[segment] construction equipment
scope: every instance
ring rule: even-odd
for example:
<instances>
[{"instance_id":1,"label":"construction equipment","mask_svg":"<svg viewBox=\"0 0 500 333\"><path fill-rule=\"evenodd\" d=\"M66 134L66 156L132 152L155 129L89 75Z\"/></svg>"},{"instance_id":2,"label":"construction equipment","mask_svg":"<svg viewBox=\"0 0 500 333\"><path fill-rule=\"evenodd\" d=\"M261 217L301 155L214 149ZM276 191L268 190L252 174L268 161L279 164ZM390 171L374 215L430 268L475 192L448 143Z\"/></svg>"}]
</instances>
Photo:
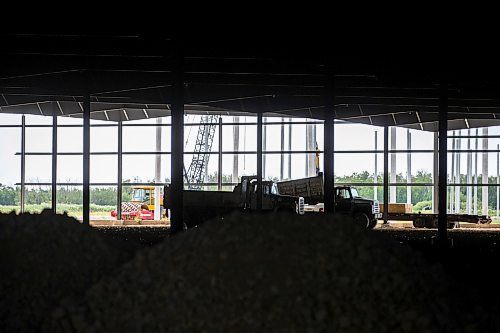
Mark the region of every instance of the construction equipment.
<instances>
[{"instance_id":1,"label":"construction equipment","mask_svg":"<svg viewBox=\"0 0 500 333\"><path fill-rule=\"evenodd\" d=\"M194 154L188 170L184 169L184 176L190 190L200 190L207 171L207 167L217 124L219 119L219 115L208 115L202 117L198 130L194 150ZM132 201L121 203L122 213L122 219L126 220L139 218L149 220L154 219L154 196L155 186L133 186ZM162 208L161 216L166 218L166 211L163 210L163 196L160 199L160 205ZM112 210L111 215L117 217L117 212Z\"/></svg>"},{"instance_id":2,"label":"construction equipment","mask_svg":"<svg viewBox=\"0 0 500 333\"><path fill-rule=\"evenodd\" d=\"M226 191L209 191L185 190L183 195L184 205L183 216L184 214L184 222L188 228L193 227L205 221L215 217L222 217L227 214L237 210L244 211L253 211L257 209L257 176L242 176L241 181L232 192ZM286 211L295 213L300 215L304 214L304 200L302 197L279 194L276 183L270 181L262 181L262 211ZM169 198L171 194L170 187L168 184L164 189L164 209L171 209Z\"/></svg>"},{"instance_id":3,"label":"construction equipment","mask_svg":"<svg viewBox=\"0 0 500 333\"><path fill-rule=\"evenodd\" d=\"M196 139L194 150L194 154L190 165L187 171L184 167L184 176L190 190L200 190L205 178L211 150L214 137L219 118L219 115L209 115L201 117L201 120Z\"/></svg>"},{"instance_id":4,"label":"construction equipment","mask_svg":"<svg viewBox=\"0 0 500 333\"><path fill-rule=\"evenodd\" d=\"M122 202L121 206L122 214L122 219L127 220L139 218L145 220L153 220L154 216L155 204L154 206L155 186L132 186L132 200L128 202ZM167 217L163 208L163 197L160 197L160 206L161 212L160 216ZM116 217L118 212L112 211L110 216Z\"/></svg>"},{"instance_id":5,"label":"construction equipment","mask_svg":"<svg viewBox=\"0 0 500 333\"><path fill-rule=\"evenodd\" d=\"M346 185L335 187L335 208L337 213L352 215L355 221L368 228L372 228L376 226L377 220L382 218L383 206L381 206L377 200L372 200L359 197L358 193L355 187ZM292 195L298 195L304 197L306 205L305 212L324 212L323 197L323 175L318 176L281 182L277 183L280 193ZM411 204L391 204L388 204L388 220L403 221L412 221L415 228L437 228L438 220L438 214L428 213L413 213ZM488 224L492 221L490 217L486 215L454 214L447 214L448 228L451 229L459 226L459 222L464 222L480 224Z\"/></svg>"},{"instance_id":6,"label":"construction equipment","mask_svg":"<svg viewBox=\"0 0 500 333\"><path fill-rule=\"evenodd\" d=\"M363 227L371 229L375 227L379 218L381 218L379 202L375 200L366 199L359 196L355 188L348 186L339 186L335 188L335 209L337 213L345 214L353 217L355 222ZM277 183L279 193L298 196L304 197L305 203L312 206L306 206L305 211L314 212L324 212L324 206L318 203L323 203L324 195L324 187L323 174L317 176L294 180L285 181Z\"/></svg>"}]
</instances>

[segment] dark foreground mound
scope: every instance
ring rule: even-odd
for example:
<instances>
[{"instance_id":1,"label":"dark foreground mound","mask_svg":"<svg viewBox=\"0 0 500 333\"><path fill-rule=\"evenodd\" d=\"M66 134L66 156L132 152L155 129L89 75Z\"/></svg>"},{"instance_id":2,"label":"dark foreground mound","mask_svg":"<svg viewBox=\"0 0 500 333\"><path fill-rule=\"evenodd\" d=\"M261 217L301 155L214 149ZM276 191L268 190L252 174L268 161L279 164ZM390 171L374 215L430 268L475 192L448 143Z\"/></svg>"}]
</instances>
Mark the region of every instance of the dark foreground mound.
<instances>
[{"instance_id":1,"label":"dark foreground mound","mask_svg":"<svg viewBox=\"0 0 500 333\"><path fill-rule=\"evenodd\" d=\"M110 239L90 227L86 227L74 219L63 215L53 215L46 212L42 214L0 214L0 332L39 331L43 321L47 318L61 300L66 298L70 299L82 297L86 289L96 282L104 275L111 272L131 257L132 249L125 247L123 243Z\"/></svg>"},{"instance_id":2,"label":"dark foreground mound","mask_svg":"<svg viewBox=\"0 0 500 333\"><path fill-rule=\"evenodd\" d=\"M199 227L169 238L163 242L140 252L122 267L118 275L105 278L88 290L84 299L77 303L64 303L53 313L47 330L114 332L145 331L190 332L457 332L447 300L445 272L439 267L431 265L419 255L404 245L395 244L375 233L360 229L345 221L332 221L320 216L298 217L294 216L234 215L221 222L211 221Z\"/></svg>"}]
</instances>

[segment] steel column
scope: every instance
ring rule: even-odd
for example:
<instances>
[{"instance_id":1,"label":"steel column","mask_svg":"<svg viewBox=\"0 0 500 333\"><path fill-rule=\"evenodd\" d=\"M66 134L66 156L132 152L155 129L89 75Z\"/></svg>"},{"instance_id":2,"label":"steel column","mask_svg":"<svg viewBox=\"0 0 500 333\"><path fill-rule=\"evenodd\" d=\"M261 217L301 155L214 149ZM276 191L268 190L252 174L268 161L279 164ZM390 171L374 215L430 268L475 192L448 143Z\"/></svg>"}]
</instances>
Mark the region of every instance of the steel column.
<instances>
[{"instance_id":1,"label":"steel column","mask_svg":"<svg viewBox=\"0 0 500 333\"><path fill-rule=\"evenodd\" d=\"M289 118L288 133L288 151L291 151L292 141L292 120L293 119ZM292 164L291 162L292 158L292 154L290 153L288 153L288 178L286 179L291 180L292 178L291 174Z\"/></svg>"},{"instance_id":2,"label":"steel column","mask_svg":"<svg viewBox=\"0 0 500 333\"><path fill-rule=\"evenodd\" d=\"M222 141L223 130L222 132L223 125L223 122L222 117L219 117L219 138L218 165L218 191L222 191ZM208 170L208 165L207 168Z\"/></svg>"},{"instance_id":3,"label":"steel column","mask_svg":"<svg viewBox=\"0 0 500 333\"><path fill-rule=\"evenodd\" d=\"M183 230L183 188L184 130L184 102L183 63L184 61L181 47L178 45L175 51L174 59L173 78L171 110L172 123L171 130L171 196L170 200L172 205L171 216L171 233L175 233Z\"/></svg>"},{"instance_id":4,"label":"steel column","mask_svg":"<svg viewBox=\"0 0 500 333\"><path fill-rule=\"evenodd\" d=\"M482 141L482 150L483 148L482 157L482 184L485 185L489 184L488 169L488 161L489 157L487 152L483 152L488 149L488 127L482 129L484 137ZM482 189L482 215L489 215L488 210L488 203L489 199L488 192L488 186L483 186Z\"/></svg>"},{"instance_id":5,"label":"steel column","mask_svg":"<svg viewBox=\"0 0 500 333\"><path fill-rule=\"evenodd\" d=\"M438 152L439 150L439 146L438 133L433 133L434 139L433 166L433 189L432 206L432 210L434 214L437 214L438 212L439 184L438 180L439 168L439 156Z\"/></svg>"},{"instance_id":6,"label":"steel column","mask_svg":"<svg viewBox=\"0 0 500 333\"><path fill-rule=\"evenodd\" d=\"M478 192L477 194L478 189L477 185L478 179L478 151L477 153L478 147L478 129L476 128L475 148L474 157L474 163L475 167L474 172L474 186L473 191L474 195L473 214L477 216L477 204Z\"/></svg>"},{"instance_id":7,"label":"steel column","mask_svg":"<svg viewBox=\"0 0 500 333\"><path fill-rule=\"evenodd\" d=\"M118 169L117 178L117 220L121 220L122 218L122 162L122 154L123 150L122 141L122 122L120 119L118 122L118 162L117 171Z\"/></svg>"},{"instance_id":8,"label":"steel column","mask_svg":"<svg viewBox=\"0 0 500 333\"><path fill-rule=\"evenodd\" d=\"M56 214L57 210L57 154L58 150L57 145L57 131L58 129L57 116L53 115L52 134L52 191L52 195L51 204L53 213Z\"/></svg>"},{"instance_id":9,"label":"steel column","mask_svg":"<svg viewBox=\"0 0 500 333\"><path fill-rule=\"evenodd\" d=\"M497 144L497 169L496 182L497 186L496 189L496 215L497 219L499 217L500 199L499 194L500 190L499 186L500 182L499 175L500 177L500 145Z\"/></svg>"},{"instance_id":10,"label":"steel column","mask_svg":"<svg viewBox=\"0 0 500 333\"><path fill-rule=\"evenodd\" d=\"M83 221L84 225L89 225L90 219L90 107L91 109L90 100L90 94L86 91L83 97Z\"/></svg>"},{"instance_id":11,"label":"steel column","mask_svg":"<svg viewBox=\"0 0 500 333\"><path fill-rule=\"evenodd\" d=\"M263 126L262 133L262 142L263 150L267 150L267 126ZM266 157L265 153L262 157L262 165L263 163L262 169L263 167L262 174L262 178L266 178ZM263 122L266 122L267 124L267 117L263 119Z\"/></svg>"},{"instance_id":12,"label":"steel column","mask_svg":"<svg viewBox=\"0 0 500 333\"><path fill-rule=\"evenodd\" d=\"M325 120L324 125L324 208L326 213L335 213L334 177L334 101L334 77L332 73L327 73L325 85L325 105L324 116Z\"/></svg>"},{"instance_id":13,"label":"steel column","mask_svg":"<svg viewBox=\"0 0 500 333\"><path fill-rule=\"evenodd\" d=\"M23 213L25 212L25 201L26 197L25 186L26 160L25 162L26 152L26 127L25 116L23 113L22 117L21 134L21 184L20 207L20 212Z\"/></svg>"},{"instance_id":14,"label":"steel column","mask_svg":"<svg viewBox=\"0 0 500 333\"><path fill-rule=\"evenodd\" d=\"M263 133L263 123L262 112L257 113L257 210L260 211L262 210L262 189L263 161L262 151L263 139L262 135Z\"/></svg>"},{"instance_id":15,"label":"steel column","mask_svg":"<svg viewBox=\"0 0 500 333\"><path fill-rule=\"evenodd\" d=\"M470 151L471 148L470 129L468 129L468 133L466 134L470 137L467 140L467 152L468 150L467 157L466 178L466 182L469 184L473 183L472 182L472 154ZM471 210L472 204L471 206L472 198L472 188L468 185L466 188L466 212L467 214L471 214Z\"/></svg>"},{"instance_id":16,"label":"steel column","mask_svg":"<svg viewBox=\"0 0 500 333\"><path fill-rule=\"evenodd\" d=\"M283 154L284 148L284 141L285 131L284 122L284 118L281 118L282 122L281 127L280 146L282 153L281 151L280 158L280 181L282 181L284 176L284 152Z\"/></svg>"},{"instance_id":17,"label":"steel column","mask_svg":"<svg viewBox=\"0 0 500 333\"><path fill-rule=\"evenodd\" d=\"M161 202L160 198L161 186L156 185L154 189L154 220L161 220L161 211L160 202ZM155 146L156 152L161 152L162 132L162 118L158 117L156 120L156 128ZM161 158L163 154L159 153L155 155L155 183L157 184L161 182Z\"/></svg>"},{"instance_id":18,"label":"steel column","mask_svg":"<svg viewBox=\"0 0 500 333\"><path fill-rule=\"evenodd\" d=\"M236 125L233 125L233 151L238 152L239 150L239 117L233 117L233 121ZM239 154L235 154L233 157L233 165L232 182L237 184L238 180L239 158Z\"/></svg>"},{"instance_id":19,"label":"steel column","mask_svg":"<svg viewBox=\"0 0 500 333\"><path fill-rule=\"evenodd\" d=\"M384 200L383 205L383 216L384 224L388 223L388 214L389 192L389 158L388 154L389 146L389 130L388 126L384 126L384 148L383 153L384 167L383 190L383 196Z\"/></svg>"},{"instance_id":20,"label":"steel column","mask_svg":"<svg viewBox=\"0 0 500 333\"><path fill-rule=\"evenodd\" d=\"M378 183L378 158L377 153L374 153L374 184ZM374 142L375 147L375 151L379 150L378 149L378 133L379 132L375 131ZM376 184L374 187L374 200L378 200L378 187Z\"/></svg>"},{"instance_id":21,"label":"steel column","mask_svg":"<svg viewBox=\"0 0 500 333\"><path fill-rule=\"evenodd\" d=\"M407 151L408 149L407 158L407 184L411 184L412 182L411 158L411 133L409 129L407 129ZM409 186L407 186L407 203L410 204L412 203L412 188Z\"/></svg>"},{"instance_id":22,"label":"steel column","mask_svg":"<svg viewBox=\"0 0 500 333\"><path fill-rule=\"evenodd\" d=\"M438 208L438 242L443 246L447 244L447 201L446 203L447 195L447 143L448 121L448 106L447 85L441 84L440 90L439 109L439 166L438 185L439 189Z\"/></svg>"},{"instance_id":23,"label":"steel column","mask_svg":"<svg viewBox=\"0 0 500 333\"><path fill-rule=\"evenodd\" d=\"M456 175L455 168L456 154L457 153L453 152L451 154L451 166L450 183L454 184L456 181L455 177ZM449 212L452 213L454 212L455 190L455 186L450 186L449 190L450 194L450 198L448 203L449 207ZM454 137L452 140L452 152L456 150L456 140ZM455 131L452 132L453 137L457 136L456 135Z\"/></svg>"},{"instance_id":24,"label":"steel column","mask_svg":"<svg viewBox=\"0 0 500 333\"><path fill-rule=\"evenodd\" d=\"M395 183L397 182L396 171L396 154L392 152L391 155L391 162L390 183ZM391 127L390 135L391 139L391 151L395 151L397 147L396 142L396 138L397 132L396 127ZM390 189L390 202L393 203L397 203L397 187L393 186Z\"/></svg>"}]
</instances>

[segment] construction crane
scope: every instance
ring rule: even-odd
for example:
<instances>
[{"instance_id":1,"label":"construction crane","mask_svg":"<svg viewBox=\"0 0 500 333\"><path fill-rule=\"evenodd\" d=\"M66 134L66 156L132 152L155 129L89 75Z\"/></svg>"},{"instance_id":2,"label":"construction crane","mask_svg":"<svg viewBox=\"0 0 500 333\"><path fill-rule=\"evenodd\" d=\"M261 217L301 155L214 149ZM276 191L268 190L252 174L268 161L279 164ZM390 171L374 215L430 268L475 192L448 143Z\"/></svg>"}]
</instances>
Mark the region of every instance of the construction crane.
<instances>
[{"instance_id":1,"label":"construction crane","mask_svg":"<svg viewBox=\"0 0 500 333\"><path fill-rule=\"evenodd\" d=\"M206 116L202 116L196 139L192 161L188 169L184 168L184 176L189 189L200 190L202 186L201 185L204 181L207 171L208 164L214 136L219 119L219 115L208 115Z\"/></svg>"}]
</instances>

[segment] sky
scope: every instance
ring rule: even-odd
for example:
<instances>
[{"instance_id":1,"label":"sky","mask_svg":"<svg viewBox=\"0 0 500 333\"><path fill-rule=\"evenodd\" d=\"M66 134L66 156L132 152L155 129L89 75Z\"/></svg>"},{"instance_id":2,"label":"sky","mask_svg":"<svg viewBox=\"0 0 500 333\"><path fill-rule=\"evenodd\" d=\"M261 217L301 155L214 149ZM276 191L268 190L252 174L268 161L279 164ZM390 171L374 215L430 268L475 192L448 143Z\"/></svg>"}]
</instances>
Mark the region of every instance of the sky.
<instances>
[{"instance_id":1,"label":"sky","mask_svg":"<svg viewBox=\"0 0 500 333\"><path fill-rule=\"evenodd\" d=\"M375 133L377 133L378 149L383 150L383 128L367 125L346 123L335 125L335 150L370 150L375 148ZM10 185L20 182L20 156L15 154L21 150L21 129L1 127L0 132L0 157L2 161L0 168L0 183ZM123 152L141 152L156 151L156 132L154 127L134 127L123 128ZM140 182L155 178L155 155L123 155L123 180L137 178ZM373 153L365 154L347 154L337 153L335 157L335 175L340 176L365 171L373 173L375 169L375 157ZM117 155L93 155L91 159L91 182L116 182L117 168ZM26 182L51 182L51 156L26 156ZM91 152L117 152L117 127L92 127L91 132ZM82 182L82 156L58 156L58 182ZM31 152L51 152L52 138L52 128L27 128L26 139L26 151ZM82 152L82 129L73 127L59 127L58 132L58 148L60 152ZM256 125L240 126L240 135L239 150L256 151ZM412 149L433 150L433 133L411 129ZM432 173L433 157L432 153L413 153L411 166L413 176L419 169ZM281 125L266 125L266 149L274 151L281 149ZM292 150L306 150L306 125L294 125L292 131ZM266 178L280 178L280 154L270 154L265 157L266 161L265 174ZM239 175L256 174L256 154L239 155ZM306 154L293 154L292 159L292 179L305 177ZM223 126L222 143L222 151L233 151L233 126ZM198 126L187 126L185 129L186 151L193 151ZM396 149L407 149L407 129L396 128ZM52 123L52 117L26 115L26 124L48 125ZM407 169L407 161L406 154L396 154L396 172L406 175ZM222 168L224 176L232 174L234 155L223 155ZM0 114L0 124L21 124L21 115ZM162 127L162 151L169 151L170 127ZM170 176L170 155L162 155L162 179ZM496 175L497 153L489 153L489 175ZM319 149L323 150L323 125L317 125L316 133ZM211 155L208 171L211 174L217 171L218 155ZM81 124L81 120L59 117L59 124ZM467 153L462 153L460 162L462 174L466 171ZM378 174L383 170L383 154L377 154ZM489 139L489 149L497 149L500 139ZM200 116L186 116L185 123L197 123ZM216 130L212 150L217 151L219 143L219 134ZM489 135L500 135L500 127L489 128ZM256 122L255 117L240 117L240 122ZM157 121L151 119L134 122L152 125ZM285 126L285 150L288 146L288 126ZM467 139L461 139L461 149L467 149ZM192 155L185 155L186 169L191 161ZM285 178L288 174L288 157L285 156ZM481 172L482 157L478 155L478 171ZM233 122L233 117L224 117L223 122ZM280 121L282 118L267 118L268 121ZM478 149L482 149L482 143L480 139ZM466 135L468 130L463 130L461 135ZM451 159L449 159L449 169L451 169ZM474 149L474 139L471 143ZM320 166L323 160L321 155Z\"/></svg>"}]
</instances>

